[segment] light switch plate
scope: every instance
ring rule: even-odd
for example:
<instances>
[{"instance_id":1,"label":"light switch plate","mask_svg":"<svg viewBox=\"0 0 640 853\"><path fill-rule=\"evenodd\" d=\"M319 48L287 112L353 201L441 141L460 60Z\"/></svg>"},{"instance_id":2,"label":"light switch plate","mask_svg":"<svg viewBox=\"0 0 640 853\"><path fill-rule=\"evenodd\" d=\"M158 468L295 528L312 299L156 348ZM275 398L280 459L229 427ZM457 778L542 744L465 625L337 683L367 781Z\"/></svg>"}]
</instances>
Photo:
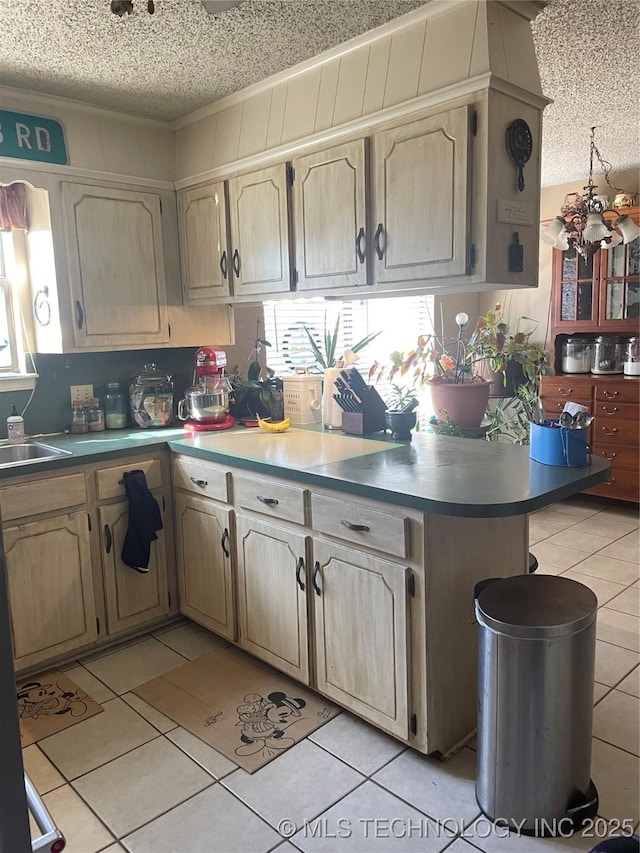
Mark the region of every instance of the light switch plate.
<instances>
[{"instance_id":1,"label":"light switch plate","mask_svg":"<svg viewBox=\"0 0 640 853\"><path fill-rule=\"evenodd\" d=\"M78 401L87 401L93 398L94 395L93 390L93 385L89 384L90 385L74 385L70 386L70 390L71 402Z\"/></svg>"}]
</instances>

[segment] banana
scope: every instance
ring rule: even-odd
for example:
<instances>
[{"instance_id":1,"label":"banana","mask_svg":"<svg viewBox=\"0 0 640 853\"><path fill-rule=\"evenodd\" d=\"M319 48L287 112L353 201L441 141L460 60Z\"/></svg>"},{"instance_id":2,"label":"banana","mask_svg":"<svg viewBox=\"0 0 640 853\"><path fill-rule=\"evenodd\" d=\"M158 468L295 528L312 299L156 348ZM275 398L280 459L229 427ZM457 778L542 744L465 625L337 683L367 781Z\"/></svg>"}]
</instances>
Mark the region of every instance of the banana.
<instances>
[{"instance_id":1,"label":"banana","mask_svg":"<svg viewBox=\"0 0 640 853\"><path fill-rule=\"evenodd\" d=\"M284 432L289 428L291 423L290 418L287 418L281 421L273 423L269 420L264 420L258 417L258 426L265 431L273 433L280 433Z\"/></svg>"}]
</instances>

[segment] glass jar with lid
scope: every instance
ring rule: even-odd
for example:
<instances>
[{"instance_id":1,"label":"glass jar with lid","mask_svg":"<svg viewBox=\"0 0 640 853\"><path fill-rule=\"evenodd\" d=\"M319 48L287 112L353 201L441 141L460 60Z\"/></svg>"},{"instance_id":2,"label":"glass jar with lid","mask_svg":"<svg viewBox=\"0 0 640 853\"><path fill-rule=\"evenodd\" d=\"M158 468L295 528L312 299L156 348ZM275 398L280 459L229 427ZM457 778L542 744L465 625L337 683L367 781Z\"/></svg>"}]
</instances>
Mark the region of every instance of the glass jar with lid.
<instances>
[{"instance_id":1,"label":"glass jar with lid","mask_svg":"<svg viewBox=\"0 0 640 853\"><path fill-rule=\"evenodd\" d=\"M100 405L100 400L97 398L93 398L88 401L87 411L88 429L90 432L103 431L105 428L104 412Z\"/></svg>"},{"instance_id":2,"label":"glass jar with lid","mask_svg":"<svg viewBox=\"0 0 640 853\"><path fill-rule=\"evenodd\" d=\"M168 426L173 422L174 414L174 387L172 376L157 368L154 363L147 363L141 372L131 377L129 389L132 418L137 425L143 428L152 427L156 428Z\"/></svg>"},{"instance_id":3,"label":"glass jar with lid","mask_svg":"<svg viewBox=\"0 0 640 853\"><path fill-rule=\"evenodd\" d=\"M627 376L640 376L640 338L634 336L629 339L626 344L626 353L624 359L623 373Z\"/></svg>"},{"instance_id":4,"label":"glass jar with lid","mask_svg":"<svg viewBox=\"0 0 640 853\"><path fill-rule=\"evenodd\" d=\"M125 391L120 383L117 382L107 383L104 399L105 425L107 429L121 429L127 427L127 403Z\"/></svg>"},{"instance_id":5,"label":"glass jar with lid","mask_svg":"<svg viewBox=\"0 0 640 853\"><path fill-rule=\"evenodd\" d=\"M623 343L621 337L600 335L595 340L593 347L591 366L591 373L600 375L613 374L619 374L623 372Z\"/></svg>"},{"instance_id":6,"label":"glass jar with lid","mask_svg":"<svg viewBox=\"0 0 640 853\"><path fill-rule=\"evenodd\" d=\"M70 430L72 434L82 434L88 432L88 421L87 410L84 401L75 400L72 405L72 417Z\"/></svg>"},{"instance_id":7,"label":"glass jar with lid","mask_svg":"<svg viewBox=\"0 0 640 853\"><path fill-rule=\"evenodd\" d=\"M563 373L570 374L589 373L591 369L592 349L593 342L591 338L579 337L569 337L562 344L561 368Z\"/></svg>"}]
</instances>

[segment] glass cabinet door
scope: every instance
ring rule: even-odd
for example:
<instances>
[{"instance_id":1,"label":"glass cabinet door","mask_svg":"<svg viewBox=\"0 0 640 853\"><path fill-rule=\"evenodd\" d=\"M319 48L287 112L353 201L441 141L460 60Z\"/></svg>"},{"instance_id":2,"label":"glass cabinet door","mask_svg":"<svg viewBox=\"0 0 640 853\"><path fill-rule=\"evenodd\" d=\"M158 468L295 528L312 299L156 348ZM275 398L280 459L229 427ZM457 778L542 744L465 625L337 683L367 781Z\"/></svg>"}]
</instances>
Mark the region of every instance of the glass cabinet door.
<instances>
[{"instance_id":1,"label":"glass cabinet door","mask_svg":"<svg viewBox=\"0 0 640 853\"><path fill-rule=\"evenodd\" d=\"M602 252L600 311L600 321L603 325L615 327L621 326L634 328L640 315L640 238L637 238L627 245L621 244Z\"/></svg>"},{"instance_id":2,"label":"glass cabinet door","mask_svg":"<svg viewBox=\"0 0 640 853\"><path fill-rule=\"evenodd\" d=\"M597 296L595 292L594 267L598 269L599 259L599 252L586 258L572 250L568 250L562 253L560 272L560 298L557 307L559 314L556 319L560 324L569 323L573 326L580 323L592 324L596 321L597 303Z\"/></svg>"}]
</instances>

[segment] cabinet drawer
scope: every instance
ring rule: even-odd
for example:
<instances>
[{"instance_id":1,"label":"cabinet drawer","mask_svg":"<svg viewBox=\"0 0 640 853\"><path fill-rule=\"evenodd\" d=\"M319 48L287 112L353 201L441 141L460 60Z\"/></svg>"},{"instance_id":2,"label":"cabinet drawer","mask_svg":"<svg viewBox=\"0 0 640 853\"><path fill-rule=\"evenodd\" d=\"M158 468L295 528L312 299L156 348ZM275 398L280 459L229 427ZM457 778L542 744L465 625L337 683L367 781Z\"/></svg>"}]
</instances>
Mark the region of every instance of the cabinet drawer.
<instances>
[{"instance_id":1,"label":"cabinet drawer","mask_svg":"<svg viewBox=\"0 0 640 853\"><path fill-rule=\"evenodd\" d=\"M126 465L121 465L107 468L96 471L96 486L98 500L103 500L126 496L123 480L124 473L136 470L144 471L148 488L152 490L161 486L162 482L160 459L139 461L135 460Z\"/></svg>"},{"instance_id":2,"label":"cabinet drawer","mask_svg":"<svg viewBox=\"0 0 640 853\"><path fill-rule=\"evenodd\" d=\"M285 484L265 479L233 474L234 502L238 506L255 511L283 520L299 524L305 524L305 516L304 503L305 489L299 486Z\"/></svg>"},{"instance_id":3,"label":"cabinet drawer","mask_svg":"<svg viewBox=\"0 0 640 853\"><path fill-rule=\"evenodd\" d=\"M562 398L574 401L574 398L579 397L591 399L593 381L591 376L567 376L542 377L540 387L541 397Z\"/></svg>"},{"instance_id":4,"label":"cabinet drawer","mask_svg":"<svg viewBox=\"0 0 640 853\"><path fill-rule=\"evenodd\" d=\"M614 386L607 386L603 384L596 384L595 391L595 400L609 402L614 401L617 403L634 403L637 405L640 399L640 381L632 378L621 381Z\"/></svg>"},{"instance_id":5,"label":"cabinet drawer","mask_svg":"<svg viewBox=\"0 0 640 853\"><path fill-rule=\"evenodd\" d=\"M599 424L607 420L616 421L619 419L628 420L637 420L638 416L638 408L637 404L631 403L621 403L617 401L606 401L599 400L594 403L593 410L594 416L598 418Z\"/></svg>"},{"instance_id":6,"label":"cabinet drawer","mask_svg":"<svg viewBox=\"0 0 640 853\"><path fill-rule=\"evenodd\" d=\"M617 466L615 458L612 463L612 468L610 476L608 480L584 491L590 494L594 494L607 497L613 497L630 501L639 502L639 482L637 470L630 470Z\"/></svg>"},{"instance_id":7,"label":"cabinet drawer","mask_svg":"<svg viewBox=\"0 0 640 853\"><path fill-rule=\"evenodd\" d=\"M598 441L595 445L592 451L593 455L607 459L612 463L612 467L630 470L636 472L640 469L640 453L638 447L620 446L604 443Z\"/></svg>"},{"instance_id":8,"label":"cabinet drawer","mask_svg":"<svg viewBox=\"0 0 640 853\"><path fill-rule=\"evenodd\" d=\"M0 489L0 503L3 521L49 512L86 503L87 499L85 480L83 473L67 475L10 486Z\"/></svg>"},{"instance_id":9,"label":"cabinet drawer","mask_svg":"<svg viewBox=\"0 0 640 853\"><path fill-rule=\"evenodd\" d=\"M410 553L409 530L409 518L399 511L373 508L358 502L349 495L340 500L312 494L311 500L312 525L315 530L361 546L375 549L400 558L407 558Z\"/></svg>"},{"instance_id":10,"label":"cabinet drawer","mask_svg":"<svg viewBox=\"0 0 640 853\"><path fill-rule=\"evenodd\" d=\"M173 484L175 488L179 488L223 502L228 502L227 473L225 469L201 460L183 456L173 459Z\"/></svg>"},{"instance_id":11,"label":"cabinet drawer","mask_svg":"<svg viewBox=\"0 0 640 853\"><path fill-rule=\"evenodd\" d=\"M637 420L610 419L604 422L602 418L598 418L592 425L593 445L597 446L602 443L606 443L612 445L638 446L638 424Z\"/></svg>"},{"instance_id":12,"label":"cabinet drawer","mask_svg":"<svg viewBox=\"0 0 640 853\"><path fill-rule=\"evenodd\" d=\"M544 406L547 417L554 419L562 412L567 402L570 401L585 406L591 413L592 407L592 403L590 395L572 393L571 396L566 398L541 394L541 398Z\"/></svg>"}]
</instances>

